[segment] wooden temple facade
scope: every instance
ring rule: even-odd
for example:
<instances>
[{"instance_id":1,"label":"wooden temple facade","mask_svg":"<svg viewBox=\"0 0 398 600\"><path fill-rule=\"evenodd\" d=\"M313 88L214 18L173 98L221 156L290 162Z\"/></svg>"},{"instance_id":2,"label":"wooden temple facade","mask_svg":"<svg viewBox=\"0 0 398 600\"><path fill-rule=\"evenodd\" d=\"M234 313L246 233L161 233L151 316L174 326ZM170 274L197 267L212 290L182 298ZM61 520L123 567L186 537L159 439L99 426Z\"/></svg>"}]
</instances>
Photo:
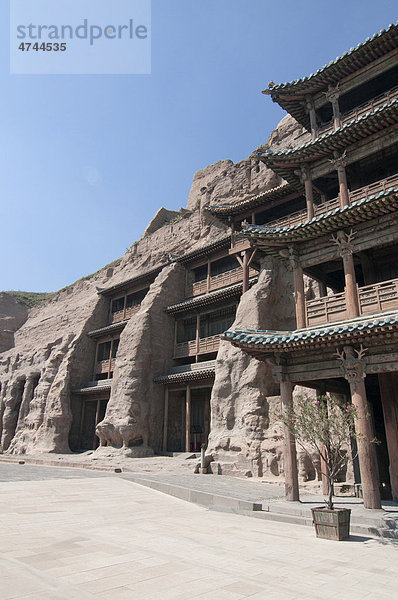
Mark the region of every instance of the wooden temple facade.
<instances>
[{"instance_id":1,"label":"wooden temple facade","mask_svg":"<svg viewBox=\"0 0 398 600\"><path fill-rule=\"evenodd\" d=\"M163 309L174 323L174 343L167 373L153 373L154 382L164 388L163 434L158 446L164 452L192 451L207 443L210 427L210 401L220 340L225 339L257 359L271 364L284 407L290 406L295 384L350 397L360 412L356 426L363 439L359 443L359 471L356 483L361 484L365 507L379 508L381 496L398 498L398 154L398 26L392 26L312 75L287 84L270 84L265 93L295 118L307 132L303 145L278 151L259 148L252 157L266 164L280 177L280 185L251 198L208 208L226 227L227 236L195 251L182 250L176 259L186 270L185 292L179 302ZM97 447L96 425L103 419L110 393L120 334L139 310L147 291L164 265L99 293L109 305L108 318L103 327L87 334L96 342L90 381L72 395L73 424L69 443L74 451ZM284 263L293 274L296 329L289 331L230 330L241 296L256 282L261 261L267 254ZM295 440L285 435L284 462L287 499L299 499ZM319 293L312 300L306 297L306 278L316 282ZM382 441L378 446L370 443L375 434Z\"/></svg>"},{"instance_id":2,"label":"wooden temple facade","mask_svg":"<svg viewBox=\"0 0 398 600\"><path fill-rule=\"evenodd\" d=\"M359 434L358 453L361 485L365 508L380 508L381 494L398 499L398 146L398 30L394 25L309 77L279 85L271 83L265 92L309 131L308 141L297 147L276 151L261 147L255 155L287 182L268 194L268 205L278 207L281 217L257 220L255 213L242 223L240 235L263 255L271 255L284 262L293 273L296 329L292 331L231 330L225 333L225 339L257 359L271 364L274 376L280 385L282 404L286 408L291 404L294 386L298 384L326 392L346 394L358 408L356 429ZM284 465L287 499L297 500L299 495L295 441L286 430L284 446ZM319 283L319 297L307 301L305 290L306 276ZM379 447L371 442L376 435L382 442Z\"/></svg>"},{"instance_id":3,"label":"wooden temple facade","mask_svg":"<svg viewBox=\"0 0 398 600\"><path fill-rule=\"evenodd\" d=\"M172 306L165 306L164 310L174 322L174 338L173 351L170 361L173 365L167 373L155 374L154 382L164 388L163 438L160 445L163 452L170 453L200 450L201 444L207 444L210 427L210 398L215 375L215 363L222 335L233 323L241 295L257 280L259 266L255 254L247 240L237 241L234 235L226 235L222 240L192 252L184 253L177 259L185 268L186 274L185 293L180 302ZM72 398L73 423L70 438L70 447L75 451L95 449L99 443L96 427L104 418L110 395L120 336L128 321L138 312L151 284L165 265L161 264L158 268L108 289L101 290L100 294L108 304L108 317L104 327L87 333L97 343L93 359L92 376L86 386L74 391Z\"/></svg>"}]
</instances>

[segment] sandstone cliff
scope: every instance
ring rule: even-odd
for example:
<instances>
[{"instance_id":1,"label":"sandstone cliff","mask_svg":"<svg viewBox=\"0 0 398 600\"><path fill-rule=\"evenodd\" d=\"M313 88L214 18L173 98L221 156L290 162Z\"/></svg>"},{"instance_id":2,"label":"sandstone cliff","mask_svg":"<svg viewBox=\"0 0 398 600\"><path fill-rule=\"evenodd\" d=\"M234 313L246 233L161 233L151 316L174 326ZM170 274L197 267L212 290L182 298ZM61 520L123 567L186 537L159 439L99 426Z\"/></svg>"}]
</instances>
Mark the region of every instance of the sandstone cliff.
<instances>
[{"instance_id":1,"label":"sandstone cliff","mask_svg":"<svg viewBox=\"0 0 398 600\"><path fill-rule=\"evenodd\" d=\"M162 310L166 306L180 301L184 297L185 269L175 260L184 253L213 243L225 237L229 229L202 208L209 203L228 203L257 194L280 183L279 178L262 164L248 158L236 164L228 160L221 161L195 174L186 210L178 212L162 209L157 213L140 241L134 243L117 265L105 268L57 293L42 305L15 317L15 346L0 354L0 429L1 451L9 453L69 452L68 437L72 419L71 391L85 386L91 380L96 342L86 333L104 326L107 321L108 303L97 291L121 283L162 265L139 310L129 321L121 334L110 396L105 416L97 429L102 444L97 453L121 451L130 456L144 456L160 450L163 413L163 389L153 383L153 378L166 372L172 364L174 325L173 318ZM216 366L216 377L211 400L211 432L208 449L222 465L223 472L262 476L282 473L281 448L276 442L269 421L272 405L278 402L278 391L267 366L247 356L227 343L221 343ZM263 262L258 282L242 297L234 326L277 329L293 327L291 273L279 262L268 259ZM279 127L271 136L268 143L276 147L302 138L302 127L284 118Z\"/></svg>"}]
</instances>

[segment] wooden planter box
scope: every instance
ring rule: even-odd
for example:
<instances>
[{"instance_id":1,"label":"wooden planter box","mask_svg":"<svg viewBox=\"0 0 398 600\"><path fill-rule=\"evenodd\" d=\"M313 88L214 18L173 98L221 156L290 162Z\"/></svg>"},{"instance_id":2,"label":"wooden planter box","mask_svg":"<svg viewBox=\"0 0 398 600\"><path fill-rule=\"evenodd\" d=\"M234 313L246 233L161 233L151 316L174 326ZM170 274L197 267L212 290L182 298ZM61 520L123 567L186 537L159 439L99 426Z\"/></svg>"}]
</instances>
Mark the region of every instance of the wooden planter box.
<instances>
[{"instance_id":1,"label":"wooden planter box","mask_svg":"<svg viewBox=\"0 0 398 600\"><path fill-rule=\"evenodd\" d=\"M314 522L317 537L327 539L340 541L347 539L349 535L350 519L351 509L339 508L331 510L325 507L312 508L313 524Z\"/></svg>"}]
</instances>

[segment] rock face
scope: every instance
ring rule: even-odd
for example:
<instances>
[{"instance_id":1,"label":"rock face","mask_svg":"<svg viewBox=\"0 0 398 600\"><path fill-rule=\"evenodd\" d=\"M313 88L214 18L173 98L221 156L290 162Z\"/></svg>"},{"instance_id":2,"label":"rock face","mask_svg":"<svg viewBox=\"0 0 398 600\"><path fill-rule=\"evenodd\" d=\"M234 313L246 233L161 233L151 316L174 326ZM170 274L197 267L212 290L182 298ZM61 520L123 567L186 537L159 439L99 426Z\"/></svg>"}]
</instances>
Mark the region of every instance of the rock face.
<instances>
[{"instance_id":1,"label":"rock face","mask_svg":"<svg viewBox=\"0 0 398 600\"><path fill-rule=\"evenodd\" d=\"M102 446L116 446L125 449L130 448L129 456L147 456L161 450L159 442L162 438L161 429L163 414L164 391L162 387L153 383L153 373L165 373L171 365L170 358L173 354L174 326L172 319L163 311L164 307L177 302L184 293L185 283L185 271L180 264L174 263L164 268L151 286L138 312L128 323L121 335L112 387L111 396L107 409L106 418L98 424L97 431Z\"/></svg>"},{"instance_id":2,"label":"rock face","mask_svg":"<svg viewBox=\"0 0 398 600\"><path fill-rule=\"evenodd\" d=\"M72 391L81 387L91 380L95 349L95 343L86 333L99 328L106 323L109 308L107 302L98 294L98 290L126 281L159 265L172 262L173 258L189 248L193 250L225 237L227 229L211 215L198 210L191 214L185 210L177 219L150 233L134 244L115 268L105 268L93 276L82 280L57 293L41 305L30 310L27 320L15 333L15 346L0 355L0 451L15 454L51 452L70 452L68 438L72 420L70 401ZM108 412L99 432L104 443L133 447L139 443L142 447L130 452L140 455L154 451L149 448L162 424L159 406L163 399L161 386L153 386L152 379L167 367L165 356L172 356L173 320L163 312L164 306L182 298L185 281L181 265L169 264L156 279L142 305L138 318L132 319L123 333ZM141 373L148 373L144 383Z\"/></svg>"},{"instance_id":3,"label":"rock face","mask_svg":"<svg viewBox=\"0 0 398 600\"><path fill-rule=\"evenodd\" d=\"M6 293L0 293L0 352L3 352L13 347L14 343L14 334L22 325L26 321L28 314L28 309L22 304L18 302L10 295Z\"/></svg>"},{"instance_id":4,"label":"rock face","mask_svg":"<svg viewBox=\"0 0 398 600\"><path fill-rule=\"evenodd\" d=\"M271 417L275 414L275 396L278 392L278 388L271 376L270 368L264 363L253 359L227 342L222 342L217 358L215 382L213 388L211 402L211 431L208 450L221 465L222 473L231 474L262 476L282 472L281 455L281 444L275 441L275 434L269 426ZM264 260L258 282L242 296L234 323L231 329L240 327L258 329L290 329L294 324L295 316L291 313L293 288L292 273L279 261L270 258Z\"/></svg>"},{"instance_id":5,"label":"rock face","mask_svg":"<svg viewBox=\"0 0 398 600\"><path fill-rule=\"evenodd\" d=\"M191 210L211 204L229 204L239 200L247 198L279 184L281 180L275 173L263 164L251 159L247 159L235 164L230 160L220 161L199 171L194 175L193 182L188 201L187 208Z\"/></svg>"},{"instance_id":6,"label":"rock face","mask_svg":"<svg viewBox=\"0 0 398 600\"><path fill-rule=\"evenodd\" d=\"M69 443L76 434L73 399L92 381L96 342L88 333L104 327L108 322L109 301L100 292L158 268L159 272L151 285L138 311L125 325L120 337L109 398L104 418L98 422L96 431L101 443L98 453L120 452L133 457L148 456L161 450L164 403L164 387L154 383L153 378L168 372L173 363L175 320L163 309L184 299L187 273L178 258L189 251L194 251L223 240L229 232L228 228L203 208L210 203L229 203L255 195L279 184L281 180L271 171L250 158L236 164L226 159L195 173L187 210L175 211L159 210L139 241L134 243L117 265L109 267L62 290L41 305L28 311L16 305L12 299L0 295L0 341L5 351L0 356L0 451L15 454L31 454L47 452L70 453ZM278 390L267 365L249 357L226 342L222 342L216 364L216 376L211 398L211 429L208 450L224 473L260 476L277 476L283 472L281 444L276 441L272 417L279 401ZM279 261L269 258L262 262L258 282L241 297L234 326L261 329L288 329L294 326L292 273ZM268 142L276 147L302 137L302 128L284 118ZM307 281L307 298L313 297L316 292L312 282ZM8 339L1 335L6 330L13 333Z\"/></svg>"}]
</instances>

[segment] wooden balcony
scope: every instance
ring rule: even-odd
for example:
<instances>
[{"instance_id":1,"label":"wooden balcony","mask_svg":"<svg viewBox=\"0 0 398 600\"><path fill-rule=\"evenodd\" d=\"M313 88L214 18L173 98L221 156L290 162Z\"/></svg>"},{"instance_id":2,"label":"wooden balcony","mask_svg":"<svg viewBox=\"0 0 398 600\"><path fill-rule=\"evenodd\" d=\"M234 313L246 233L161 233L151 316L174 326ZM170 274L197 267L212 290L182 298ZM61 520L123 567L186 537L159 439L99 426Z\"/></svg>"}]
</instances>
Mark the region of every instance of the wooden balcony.
<instances>
[{"instance_id":1,"label":"wooden balcony","mask_svg":"<svg viewBox=\"0 0 398 600\"><path fill-rule=\"evenodd\" d=\"M358 288L358 296L359 300L360 316L371 315L398 309L398 279L391 280ZM328 323L341 321L347 319L346 303L345 292L340 293L312 300L306 302L307 326L309 327Z\"/></svg>"},{"instance_id":2,"label":"wooden balcony","mask_svg":"<svg viewBox=\"0 0 398 600\"><path fill-rule=\"evenodd\" d=\"M213 352L217 352L219 348L221 334L216 335L204 338L199 338L198 344L196 340L192 340L187 342L178 343L175 347L174 358L180 358L199 355L206 354Z\"/></svg>"},{"instance_id":3,"label":"wooden balcony","mask_svg":"<svg viewBox=\"0 0 398 600\"><path fill-rule=\"evenodd\" d=\"M192 285L187 291L187 296L191 296L195 297L200 295L238 283L243 281L243 271L241 266L209 278L209 280L205 279L194 283ZM257 271L249 267L249 277L253 277L257 275Z\"/></svg>"},{"instance_id":4,"label":"wooden balcony","mask_svg":"<svg viewBox=\"0 0 398 600\"><path fill-rule=\"evenodd\" d=\"M98 375L103 374L107 374L111 372L113 372L115 365L115 359L107 359L109 360L104 360L97 362L96 367L95 374Z\"/></svg>"},{"instance_id":5,"label":"wooden balcony","mask_svg":"<svg viewBox=\"0 0 398 600\"><path fill-rule=\"evenodd\" d=\"M350 200L350 204L365 198L367 199L372 195L377 195L382 192L387 190L391 187L398 186L398 174L394 175L361 188L349 193ZM307 210L302 210L265 224L266 226L275 227L288 227L298 225L308 221ZM333 199L317 205L314 205L314 216L317 217L339 207L340 203L339 197Z\"/></svg>"},{"instance_id":6,"label":"wooden balcony","mask_svg":"<svg viewBox=\"0 0 398 600\"><path fill-rule=\"evenodd\" d=\"M135 305L130 307L126 307L125 309L111 313L111 319L110 324L113 324L121 322L130 318L139 311L139 310L141 306L139 303L139 305Z\"/></svg>"},{"instance_id":7,"label":"wooden balcony","mask_svg":"<svg viewBox=\"0 0 398 600\"><path fill-rule=\"evenodd\" d=\"M398 98L398 86L396 86L387 92L377 96L371 100L364 103L345 113L341 114L340 120L341 124L341 127L354 120L356 120L369 112L373 112L384 105ZM317 138L334 130L334 122L332 119L317 130Z\"/></svg>"}]
</instances>

